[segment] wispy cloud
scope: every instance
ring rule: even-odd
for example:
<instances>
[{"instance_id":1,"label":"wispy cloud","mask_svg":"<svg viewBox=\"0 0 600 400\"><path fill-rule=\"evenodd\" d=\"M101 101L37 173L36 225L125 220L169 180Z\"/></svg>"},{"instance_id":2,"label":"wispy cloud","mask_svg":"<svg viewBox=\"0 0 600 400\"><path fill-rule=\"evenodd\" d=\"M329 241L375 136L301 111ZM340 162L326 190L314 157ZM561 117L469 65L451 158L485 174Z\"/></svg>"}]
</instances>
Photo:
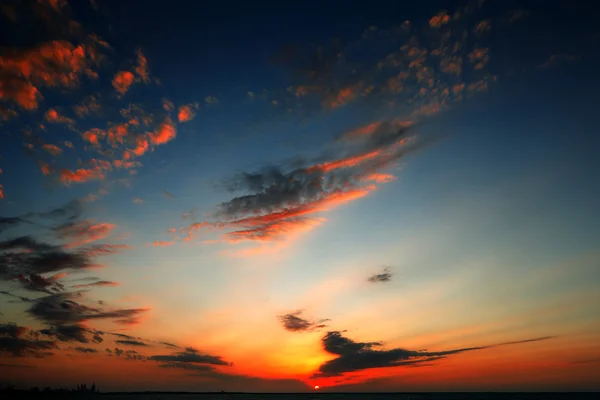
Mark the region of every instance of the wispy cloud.
<instances>
[{"instance_id":1,"label":"wispy cloud","mask_svg":"<svg viewBox=\"0 0 600 400\"><path fill-rule=\"evenodd\" d=\"M91 221L80 221L76 222L70 222L55 228L55 229L60 238L71 241L66 244L66 248L76 247L96 241L104 239L109 235L116 226L116 225L108 223L94 223Z\"/></svg>"},{"instance_id":2,"label":"wispy cloud","mask_svg":"<svg viewBox=\"0 0 600 400\"><path fill-rule=\"evenodd\" d=\"M183 363L196 365L197 364L202 364L224 366L230 366L229 362L225 361L219 356L208 355L199 353L198 351L192 348L188 348L184 351L169 355L157 355L149 356L148 359L153 361L169 363Z\"/></svg>"},{"instance_id":3,"label":"wispy cloud","mask_svg":"<svg viewBox=\"0 0 600 400\"><path fill-rule=\"evenodd\" d=\"M151 245L155 247L167 247L172 245L176 243L173 241L154 241Z\"/></svg>"},{"instance_id":4,"label":"wispy cloud","mask_svg":"<svg viewBox=\"0 0 600 400\"><path fill-rule=\"evenodd\" d=\"M108 287L119 286L118 282L102 280L86 284L84 284L74 285L73 288L77 288L79 289L83 288L104 287Z\"/></svg>"},{"instance_id":5,"label":"wispy cloud","mask_svg":"<svg viewBox=\"0 0 600 400\"><path fill-rule=\"evenodd\" d=\"M399 348L387 350L377 350L383 346L383 342L356 342L343 336L340 331L332 331L323 336L322 343L324 350L339 357L323 363L313 377L322 377L339 376L345 373L374 368L410 366L441 360L449 356L461 353L494 348L499 346L520 344L551 339L553 337L542 337L486 346L479 346L438 351L410 350Z\"/></svg>"},{"instance_id":6,"label":"wispy cloud","mask_svg":"<svg viewBox=\"0 0 600 400\"><path fill-rule=\"evenodd\" d=\"M573 54L555 54L552 55L542 63L536 67L539 69L544 69L556 66L557 65L565 63L571 63L576 62L581 60L580 56Z\"/></svg>"},{"instance_id":7,"label":"wispy cloud","mask_svg":"<svg viewBox=\"0 0 600 400\"><path fill-rule=\"evenodd\" d=\"M381 273L371 275L367 280L372 283L387 282L391 281L392 277L391 269L389 267L385 267Z\"/></svg>"},{"instance_id":8,"label":"wispy cloud","mask_svg":"<svg viewBox=\"0 0 600 400\"><path fill-rule=\"evenodd\" d=\"M296 311L296 312L284 314L277 317L280 322L285 329L292 332L313 331L326 327L325 322L329 321L329 319L324 319L313 321L302 317L303 311Z\"/></svg>"},{"instance_id":9,"label":"wispy cloud","mask_svg":"<svg viewBox=\"0 0 600 400\"><path fill-rule=\"evenodd\" d=\"M121 345L129 346L142 347L148 347L148 344L144 342L135 340L116 340L115 342Z\"/></svg>"}]
</instances>

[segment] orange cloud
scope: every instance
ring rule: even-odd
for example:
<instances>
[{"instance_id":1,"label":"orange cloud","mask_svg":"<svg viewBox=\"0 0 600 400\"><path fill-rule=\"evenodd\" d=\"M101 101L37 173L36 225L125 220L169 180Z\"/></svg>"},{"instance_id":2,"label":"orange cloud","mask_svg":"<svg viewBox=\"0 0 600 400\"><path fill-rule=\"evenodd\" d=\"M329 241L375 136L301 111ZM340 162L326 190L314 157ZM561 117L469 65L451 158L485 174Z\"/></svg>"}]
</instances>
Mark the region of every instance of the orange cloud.
<instances>
[{"instance_id":1,"label":"orange cloud","mask_svg":"<svg viewBox=\"0 0 600 400\"><path fill-rule=\"evenodd\" d=\"M120 168L129 169L141 166L141 163L134 161L115 160L114 159L113 164L116 168Z\"/></svg>"},{"instance_id":2,"label":"orange cloud","mask_svg":"<svg viewBox=\"0 0 600 400\"><path fill-rule=\"evenodd\" d=\"M269 224L273 222L302 216L331 209L343 204L364 197L377 188L373 184L368 186L346 190L338 190L324 195L321 199L279 212L245 218L221 224L213 224L213 226L256 226L265 224Z\"/></svg>"},{"instance_id":3,"label":"orange cloud","mask_svg":"<svg viewBox=\"0 0 600 400\"><path fill-rule=\"evenodd\" d=\"M475 34L483 34L489 32L491 29L491 21L488 19L478 22L473 30Z\"/></svg>"},{"instance_id":4,"label":"orange cloud","mask_svg":"<svg viewBox=\"0 0 600 400\"><path fill-rule=\"evenodd\" d=\"M13 49L6 50L0 58L0 99L13 101L24 109L31 110L38 108L38 101L43 97L36 86L53 87L74 87L78 85L80 76L91 72L86 56L85 46L81 45L76 46L64 40L57 40L44 43L32 49L27 50Z\"/></svg>"},{"instance_id":5,"label":"orange cloud","mask_svg":"<svg viewBox=\"0 0 600 400\"><path fill-rule=\"evenodd\" d=\"M54 123L74 124L76 122L72 119L61 115L55 109L51 108L50 107L45 114L45 118L47 122Z\"/></svg>"},{"instance_id":6,"label":"orange cloud","mask_svg":"<svg viewBox=\"0 0 600 400\"><path fill-rule=\"evenodd\" d=\"M80 117L88 116L93 113L97 114L100 110L101 107L96 96L90 95L85 98L82 102L74 106L73 109L76 115Z\"/></svg>"},{"instance_id":7,"label":"orange cloud","mask_svg":"<svg viewBox=\"0 0 600 400\"><path fill-rule=\"evenodd\" d=\"M367 153L349 157L342 159L327 162L310 167L307 169L309 172L318 171L328 172L336 169L343 168L347 168L355 166L365 161L378 157L382 154L382 150L377 149Z\"/></svg>"},{"instance_id":8,"label":"orange cloud","mask_svg":"<svg viewBox=\"0 0 600 400\"><path fill-rule=\"evenodd\" d=\"M381 121L376 121L369 124L360 127L350 131L346 133L341 137L344 139L349 139L360 138L366 136L372 135L376 132L378 128L382 126L383 122ZM397 128L405 128L409 127L415 123L412 121L399 119L392 122L393 126Z\"/></svg>"},{"instance_id":9,"label":"orange cloud","mask_svg":"<svg viewBox=\"0 0 600 400\"><path fill-rule=\"evenodd\" d=\"M179 109L178 116L178 121L181 122L186 122L190 121L194 118L196 114L193 108L197 108L199 106L196 104L188 104L190 105L185 105L180 107Z\"/></svg>"},{"instance_id":10,"label":"orange cloud","mask_svg":"<svg viewBox=\"0 0 600 400\"><path fill-rule=\"evenodd\" d=\"M172 140L176 137L176 129L172 122L171 118L167 118L158 128L157 132L150 134L151 139L153 144L158 145L165 144Z\"/></svg>"},{"instance_id":11,"label":"orange cloud","mask_svg":"<svg viewBox=\"0 0 600 400\"><path fill-rule=\"evenodd\" d=\"M363 179L363 180L368 181L374 181L378 183L388 183L396 179L393 175L384 173L372 173L368 175L366 175Z\"/></svg>"},{"instance_id":12,"label":"orange cloud","mask_svg":"<svg viewBox=\"0 0 600 400\"><path fill-rule=\"evenodd\" d=\"M133 154L137 156L141 156L147 152L149 148L149 144L148 140L144 137L139 136L136 140L136 146L132 151Z\"/></svg>"},{"instance_id":13,"label":"orange cloud","mask_svg":"<svg viewBox=\"0 0 600 400\"><path fill-rule=\"evenodd\" d=\"M480 92L484 91L488 89L488 84L486 80L481 80L476 82L472 83L467 86L467 91L471 93L474 92Z\"/></svg>"},{"instance_id":14,"label":"orange cloud","mask_svg":"<svg viewBox=\"0 0 600 400\"><path fill-rule=\"evenodd\" d=\"M3 185L1 183L0 186L0 199L4 199L5 197L3 189Z\"/></svg>"},{"instance_id":15,"label":"orange cloud","mask_svg":"<svg viewBox=\"0 0 600 400\"><path fill-rule=\"evenodd\" d=\"M429 22L430 27L437 28L441 27L443 25L448 24L450 20L450 16L444 11L442 11L430 19Z\"/></svg>"},{"instance_id":16,"label":"orange cloud","mask_svg":"<svg viewBox=\"0 0 600 400\"><path fill-rule=\"evenodd\" d=\"M225 240L232 243L244 240L269 241L293 234L308 231L324 222L325 218L306 218L307 215L329 210L366 196L376 188L374 184L368 186L342 190L337 190L323 195L320 199L281 211L224 222L206 222L193 223L187 227L188 240L193 237L193 232L205 228L225 229L230 228L248 228L227 233L224 236Z\"/></svg>"},{"instance_id":17,"label":"orange cloud","mask_svg":"<svg viewBox=\"0 0 600 400\"><path fill-rule=\"evenodd\" d=\"M124 140L128 134L128 123L122 123L116 125L109 128L107 132L107 140L113 147L124 142Z\"/></svg>"},{"instance_id":18,"label":"orange cloud","mask_svg":"<svg viewBox=\"0 0 600 400\"><path fill-rule=\"evenodd\" d=\"M41 97L41 95L37 88L32 85L28 82L24 82L16 80L12 81L0 81L0 98L13 101L25 110L35 110L38 106L38 102Z\"/></svg>"},{"instance_id":19,"label":"orange cloud","mask_svg":"<svg viewBox=\"0 0 600 400\"><path fill-rule=\"evenodd\" d=\"M103 287L113 287L121 285L117 282L109 281L97 281L92 283L86 284L82 284L74 285L73 288L84 288Z\"/></svg>"},{"instance_id":20,"label":"orange cloud","mask_svg":"<svg viewBox=\"0 0 600 400\"><path fill-rule=\"evenodd\" d=\"M350 138L358 136L369 135L373 134L376 130L381 124L381 121L377 121L372 123L358 128L344 134L345 139L346 138Z\"/></svg>"},{"instance_id":21,"label":"orange cloud","mask_svg":"<svg viewBox=\"0 0 600 400\"><path fill-rule=\"evenodd\" d=\"M149 83L149 77L150 73L149 72L147 59L139 48L136 53L137 53L137 64L134 68L134 70L140 79L145 83Z\"/></svg>"},{"instance_id":22,"label":"orange cloud","mask_svg":"<svg viewBox=\"0 0 600 400\"><path fill-rule=\"evenodd\" d=\"M452 87L452 90L455 95L457 95L461 93L464 89L465 88L465 84L464 83L462 84L457 84Z\"/></svg>"},{"instance_id":23,"label":"orange cloud","mask_svg":"<svg viewBox=\"0 0 600 400\"><path fill-rule=\"evenodd\" d=\"M98 128L92 128L82 134L82 138L86 141L92 144L97 145L99 144L99 139L105 136L105 132L102 130Z\"/></svg>"},{"instance_id":24,"label":"orange cloud","mask_svg":"<svg viewBox=\"0 0 600 400\"><path fill-rule=\"evenodd\" d=\"M113 78L112 84L116 91L123 95L128 91L130 87L133 83L135 78L133 73L129 71L119 71Z\"/></svg>"},{"instance_id":25,"label":"orange cloud","mask_svg":"<svg viewBox=\"0 0 600 400\"><path fill-rule=\"evenodd\" d=\"M62 229L60 232L63 237L71 237L75 239L64 247L69 248L76 247L106 238L117 225L106 223L92 224L88 221L84 221Z\"/></svg>"},{"instance_id":26,"label":"orange cloud","mask_svg":"<svg viewBox=\"0 0 600 400\"><path fill-rule=\"evenodd\" d=\"M17 116L18 115L17 112L12 109L3 107L4 106L0 106L0 118L1 120L6 121Z\"/></svg>"},{"instance_id":27,"label":"orange cloud","mask_svg":"<svg viewBox=\"0 0 600 400\"><path fill-rule=\"evenodd\" d=\"M246 240L271 241L279 238L283 236L287 236L291 234L304 232L308 231L321 224L326 219L322 218L298 218L300 219L282 220L271 223L267 225L256 228L231 232L227 233L224 235L227 241L231 243L235 243Z\"/></svg>"},{"instance_id":28,"label":"orange cloud","mask_svg":"<svg viewBox=\"0 0 600 400\"><path fill-rule=\"evenodd\" d=\"M475 64L473 68L477 70L482 69L486 66L490 59L489 55L488 48L475 48L472 52L468 54L469 59L471 63Z\"/></svg>"},{"instance_id":29,"label":"orange cloud","mask_svg":"<svg viewBox=\"0 0 600 400\"><path fill-rule=\"evenodd\" d=\"M50 154L56 156L60 155L62 152L62 148L61 150L58 146L51 144L44 144L42 148Z\"/></svg>"},{"instance_id":30,"label":"orange cloud","mask_svg":"<svg viewBox=\"0 0 600 400\"><path fill-rule=\"evenodd\" d=\"M104 171L113 169L110 161L91 159L92 168L81 168L74 171L63 169L60 173L60 179L64 184L69 185L72 183L82 183L94 180L101 180L105 178Z\"/></svg>"},{"instance_id":31,"label":"orange cloud","mask_svg":"<svg viewBox=\"0 0 600 400\"><path fill-rule=\"evenodd\" d=\"M336 108L345 104L351 101L356 97L356 93L355 92L352 88L348 87L339 91L335 99L328 105L332 108Z\"/></svg>"},{"instance_id":32,"label":"orange cloud","mask_svg":"<svg viewBox=\"0 0 600 400\"><path fill-rule=\"evenodd\" d=\"M456 56L452 57L446 57L441 59L440 63L440 67L442 71L448 74L452 74L460 77L462 71L462 67L463 61L462 57Z\"/></svg>"},{"instance_id":33,"label":"orange cloud","mask_svg":"<svg viewBox=\"0 0 600 400\"><path fill-rule=\"evenodd\" d=\"M295 93L296 97L301 97L305 96L310 92L311 88L307 86L304 86L300 85L296 87Z\"/></svg>"},{"instance_id":34,"label":"orange cloud","mask_svg":"<svg viewBox=\"0 0 600 400\"><path fill-rule=\"evenodd\" d=\"M155 241L151 244L155 247L165 247L173 245L176 242L172 241Z\"/></svg>"},{"instance_id":35,"label":"orange cloud","mask_svg":"<svg viewBox=\"0 0 600 400\"><path fill-rule=\"evenodd\" d=\"M175 107L174 103L171 101L167 99L163 99L163 108L164 110L169 112L173 110Z\"/></svg>"},{"instance_id":36,"label":"orange cloud","mask_svg":"<svg viewBox=\"0 0 600 400\"><path fill-rule=\"evenodd\" d=\"M40 167L41 167L41 172L42 170L43 175L49 175L50 173L50 168L48 164L44 163L42 163Z\"/></svg>"}]
</instances>

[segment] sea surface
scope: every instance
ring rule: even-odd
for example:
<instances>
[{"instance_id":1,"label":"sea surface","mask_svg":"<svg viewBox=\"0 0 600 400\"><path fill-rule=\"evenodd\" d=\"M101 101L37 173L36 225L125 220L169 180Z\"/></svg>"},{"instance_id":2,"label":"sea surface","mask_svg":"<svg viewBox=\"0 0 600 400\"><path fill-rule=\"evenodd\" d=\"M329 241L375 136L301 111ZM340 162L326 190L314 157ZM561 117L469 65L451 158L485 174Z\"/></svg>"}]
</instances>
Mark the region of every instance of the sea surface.
<instances>
[{"instance_id":1,"label":"sea surface","mask_svg":"<svg viewBox=\"0 0 600 400\"><path fill-rule=\"evenodd\" d=\"M142 393L120 394L99 394L93 399L114 400L231 400L363 400L480 400L589 400L597 398L598 393L421 393L417 394L399 393L319 393L293 394L229 394L225 393L217 394Z\"/></svg>"}]
</instances>

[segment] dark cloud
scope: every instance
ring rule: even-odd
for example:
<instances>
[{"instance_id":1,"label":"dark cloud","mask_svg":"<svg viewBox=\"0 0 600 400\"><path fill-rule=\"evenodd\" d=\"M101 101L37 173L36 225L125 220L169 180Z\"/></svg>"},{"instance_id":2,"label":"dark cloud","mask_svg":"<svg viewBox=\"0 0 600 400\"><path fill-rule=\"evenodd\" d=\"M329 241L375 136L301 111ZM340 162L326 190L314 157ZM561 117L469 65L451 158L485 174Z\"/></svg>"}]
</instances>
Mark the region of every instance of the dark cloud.
<instances>
[{"instance_id":1,"label":"dark cloud","mask_svg":"<svg viewBox=\"0 0 600 400\"><path fill-rule=\"evenodd\" d=\"M2 242L0 242L0 250L26 250L32 252L36 252L55 251L60 247L38 242L34 239L30 237L26 236L20 237Z\"/></svg>"},{"instance_id":2,"label":"dark cloud","mask_svg":"<svg viewBox=\"0 0 600 400\"><path fill-rule=\"evenodd\" d=\"M27 213L20 217L23 221L24 220L28 221L32 219L53 220L51 221L62 220L73 220L77 218L82 214L83 210L84 203L80 200L73 200L59 207L43 212L33 212Z\"/></svg>"},{"instance_id":3,"label":"dark cloud","mask_svg":"<svg viewBox=\"0 0 600 400\"><path fill-rule=\"evenodd\" d=\"M141 314L149 310L146 309L118 309L105 311L101 309L89 307L81 304L73 300L75 296L71 294L56 294L36 299L31 307L28 311L31 315L47 323L59 325L79 323L89 320L96 319L110 319L117 323L135 323Z\"/></svg>"},{"instance_id":4,"label":"dark cloud","mask_svg":"<svg viewBox=\"0 0 600 400\"><path fill-rule=\"evenodd\" d=\"M40 275L36 274L32 274L26 275L21 274L17 276L17 279L25 289L33 291L37 291L46 293L50 294L60 292L64 290L64 285L57 281L55 277L46 278Z\"/></svg>"},{"instance_id":5,"label":"dark cloud","mask_svg":"<svg viewBox=\"0 0 600 400\"><path fill-rule=\"evenodd\" d=\"M67 270L82 270L95 266L90 257L83 252L71 252L56 246L40 242L28 236L24 236L14 239L0 242L0 279L13 279L20 276L24 287L36 290L49 291L49 287L56 284L40 276L41 274L52 273Z\"/></svg>"},{"instance_id":6,"label":"dark cloud","mask_svg":"<svg viewBox=\"0 0 600 400\"><path fill-rule=\"evenodd\" d=\"M13 323L10 323L6 324L0 324L0 336L6 336L16 338L23 336L28 330L28 328L17 325Z\"/></svg>"},{"instance_id":7,"label":"dark cloud","mask_svg":"<svg viewBox=\"0 0 600 400\"><path fill-rule=\"evenodd\" d=\"M181 352L170 355L157 355L149 356L147 360L151 360L159 362L174 363L183 363L204 364L228 366L230 363L223 360L220 356L216 356L200 354L194 349L188 348L183 352Z\"/></svg>"},{"instance_id":8,"label":"dark cloud","mask_svg":"<svg viewBox=\"0 0 600 400\"><path fill-rule=\"evenodd\" d=\"M416 364L420 362L430 362L444 356L461 352L483 349L485 347L478 347L459 349L441 352L432 353L402 349L382 350L376 350L375 348L383 346L381 342L355 342L345 337L340 332L334 331L326 334L322 339L323 348L328 352L339 356L338 358L328 361L321 365L314 377L337 376L347 372L373 368L390 367L405 365Z\"/></svg>"},{"instance_id":9,"label":"dark cloud","mask_svg":"<svg viewBox=\"0 0 600 400\"><path fill-rule=\"evenodd\" d=\"M385 267L382 273L378 274L371 275L367 280L372 283L387 282L391 281L392 277L392 275L391 271L389 267Z\"/></svg>"},{"instance_id":10,"label":"dark cloud","mask_svg":"<svg viewBox=\"0 0 600 400\"><path fill-rule=\"evenodd\" d=\"M284 328L289 331L294 332L312 331L320 329L325 327L324 322L330 321L329 319L325 319L314 321L308 319L302 318L302 311L298 311L282 315L277 317L281 323Z\"/></svg>"},{"instance_id":11,"label":"dark cloud","mask_svg":"<svg viewBox=\"0 0 600 400\"><path fill-rule=\"evenodd\" d=\"M92 340L95 343L101 343L103 342L103 338L101 333L97 331L93 333Z\"/></svg>"},{"instance_id":12,"label":"dark cloud","mask_svg":"<svg viewBox=\"0 0 600 400\"><path fill-rule=\"evenodd\" d=\"M501 346L532 342L551 339L550 336L504 343L493 345L463 348L432 352L421 350L410 350L399 348L388 350L378 350L383 344L379 342L356 342L343 336L340 331L332 331L323 336L322 341L324 350L339 357L323 363L314 375L316 377L338 376L344 373L361 370L375 368L403 366L416 366L430 363L458 353L487 349Z\"/></svg>"},{"instance_id":13,"label":"dark cloud","mask_svg":"<svg viewBox=\"0 0 600 400\"><path fill-rule=\"evenodd\" d=\"M102 332L106 334L115 336L127 339L139 339L141 338L125 334L118 333L112 332Z\"/></svg>"},{"instance_id":14,"label":"dark cloud","mask_svg":"<svg viewBox=\"0 0 600 400\"><path fill-rule=\"evenodd\" d=\"M116 340L115 342L118 344L130 346L137 346L144 347L148 347L149 345L141 341L131 340Z\"/></svg>"},{"instance_id":15,"label":"dark cloud","mask_svg":"<svg viewBox=\"0 0 600 400\"><path fill-rule=\"evenodd\" d=\"M180 347L176 345L168 342L158 342L158 344L161 344L167 347L168 348L176 348Z\"/></svg>"},{"instance_id":16,"label":"dark cloud","mask_svg":"<svg viewBox=\"0 0 600 400\"><path fill-rule=\"evenodd\" d=\"M36 333L25 327L12 323L4 323L0 325L0 355L11 356L29 356L42 357L51 354L43 350L49 350L56 347L55 342L42 340L44 341L37 340Z\"/></svg>"},{"instance_id":17,"label":"dark cloud","mask_svg":"<svg viewBox=\"0 0 600 400\"><path fill-rule=\"evenodd\" d=\"M16 295L6 291L0 290L0 294L14 298L20 301L21 302L33 302L33 300L31 298L23 296Z\"/></svg>"},{"instance_id":18,"label":"dark cloud","mask_svg":"<svg viewBox=\"0 0 600 400\"><path fill-rule=\"evenodd\" d=\"M29 338L7 336L0 336L0 355L18 357L34 357L39 358L54 354L49 350L53 350L57 348L55 341L28 339Z\"/></svg>"},{"instance_id":19,"label":"dark cloud","mask_svg":"<svg viewBox=\"0 0 600 400\"><path fill-rule=\"evenodd\" d=\"M88 343L95 340L89 338L90 334L90 330L79 325L59 325L49 328L40 330L39 332L44 335L52 337L59 341L64 342L71 342Z\"/></svg>"},{"instance_id":20,"label":"dark cloud","mask_svg":"<svg viewBox=\"0 0 600 400\"><path fill-rule=\"evenodd\" d=\"M146 357L138 353L137 351L133 350L129 350L125 352L126 358L130 360L145 361L146 359Z\"/></svg>"},{"instance_id":21,"label":"dark cloud","mask_svg":"<svg viewBox=\"0 0 600 400\"><path fill-rule=\"evenodd\" d=\"M554 336L543 336L545 337L540 337L536 338L521 340L517 341L505 342L494 346L497 346L510 345L526 343L534 342L543 341L555 338Z\"/></svg>"},{"instance_id":22,"label":"dark cloud","mask_svg":"<svg viewBox=\"0 0 600 400\"><path fill-rule=\"evenodd\" d=\"M26 222L25 221L18 217L0 217L0 233L1 233L5 230L10 228L11 227L16 226L24 222Z\"/></svg>"},{"instance_id":23,"label":"dark cloud","mask_svg":"<svg viewBox=\"0 0 600 400\"><path fill-rule=\"evenodd\" d=\"M179 362L169 362L160 365L161 368L174 368L198 372L206 372L215 371L214 367L207 365L203 365L191 364Z\"/></svg>"},{"instance_id":24,"label":"dark cloud","mask_svg":"<svg viewBox=\"0 0 600 400\"><path fill-rule=\"evenodd\" d=\"M97 350L92 348L76 347L73 349L75 350L82 353L97 353Z\"/></svg>"}]
</instances>

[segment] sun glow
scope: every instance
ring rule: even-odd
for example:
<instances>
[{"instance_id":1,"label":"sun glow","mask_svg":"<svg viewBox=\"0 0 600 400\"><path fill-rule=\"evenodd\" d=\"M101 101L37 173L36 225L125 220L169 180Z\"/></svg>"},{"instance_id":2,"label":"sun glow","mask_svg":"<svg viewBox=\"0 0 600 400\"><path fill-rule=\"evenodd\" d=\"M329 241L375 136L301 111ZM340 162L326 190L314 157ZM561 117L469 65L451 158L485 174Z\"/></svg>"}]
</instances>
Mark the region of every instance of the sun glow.
<instances>
[{"instance_id":1,"label":"sun glow","mask_svg":"<svg viewBox=\"0 0 600 400\"><path fill-rule=\"evenodd\" d=\"M317 385L315 386L314 387L315 390L317 390L321 388Z\"/></svg>"}]
</instances>

